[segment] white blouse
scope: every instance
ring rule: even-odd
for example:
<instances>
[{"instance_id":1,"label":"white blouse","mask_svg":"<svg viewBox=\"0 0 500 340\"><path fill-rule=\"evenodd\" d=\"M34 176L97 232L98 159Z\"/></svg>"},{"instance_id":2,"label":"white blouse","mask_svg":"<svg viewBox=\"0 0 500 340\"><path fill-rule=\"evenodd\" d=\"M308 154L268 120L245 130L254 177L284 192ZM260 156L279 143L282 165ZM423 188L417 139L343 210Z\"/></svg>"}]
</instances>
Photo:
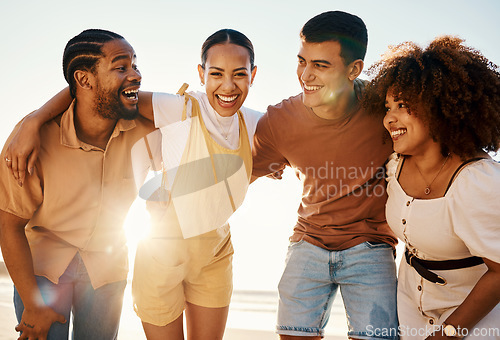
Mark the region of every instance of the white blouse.
<instances>
[{"instance_id":1,"label":"white blouse","mask_svg":"<svg viewBox=\"0 0 500 340\"><path fill-rule=\"evenodd\" d=\"M399 239L404 241L408 249L418 257L425 260L446 260L466 258L472 256L485 257L500 264L500 164L491 159L484 159L467 164L456 177L444 197L432 199L416 199L406 194L397 180L397 170L400 160L394 153L387 164L388 179L386 213L388 224ZM408 264L403 256L399 270L398 287L398 312L401 326L423 327L441 324L467 296L477 282L487 269L486 264L455 270L433 271L447 280L447 285L441 286L430 282L424 279ZM497 327L500 323L500 304L482 320ZM402 337L408 339L413 337Z\"/></svg>"},{"instance_id":2,"label":"white blouse","mask_svg":"<svg viewBox=\"0 0 500 340\"><path fill-rule=\"evenodd\" d=\"M500 264L500 164L491 159L483 159L466 165L456 177L444 197L432 199L416 199L406 194L399 184L396 178L396 170L400 160L393 153L387 166L388 172L388 201L386 207L386 214L387 220L394 233L409 246L410 250L416 249L416 254L419 258L427 260L442 260L459 259L472 256L485 257Z\"/></svg>"}]
</instances>

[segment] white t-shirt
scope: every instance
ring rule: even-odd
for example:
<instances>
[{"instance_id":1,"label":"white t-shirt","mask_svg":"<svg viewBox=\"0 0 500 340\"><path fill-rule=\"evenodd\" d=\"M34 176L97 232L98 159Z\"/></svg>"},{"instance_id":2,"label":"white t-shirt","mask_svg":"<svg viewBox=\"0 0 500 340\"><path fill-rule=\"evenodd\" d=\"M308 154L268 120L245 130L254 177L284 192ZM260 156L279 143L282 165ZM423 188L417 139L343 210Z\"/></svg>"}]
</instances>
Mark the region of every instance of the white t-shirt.
<instances>
[{"instance_id":1,"label":"white t-shirt","mask_svg":"<svg viewBox=\"0 0 500 340\"><path fill-rule=\"evenodd\" d=\"M236 114L230 117L224 117L218 114L209 103L206 93L202 92L189 92L189 94L198 100L202 117L206 127L212 138L220 145L226 148L234 150L238 148L239 136L239 127L238 118ZM168 125L181 121L184 104L184 96L155 92L152 99L155 126L160 129ZM250 143L251 146L256 128L257 123L262 115L262 113L241 106L241 111L246 124ZM187 112L187 117L191 117L191 103L188 101Z\"/></svg>"}]
</instances>

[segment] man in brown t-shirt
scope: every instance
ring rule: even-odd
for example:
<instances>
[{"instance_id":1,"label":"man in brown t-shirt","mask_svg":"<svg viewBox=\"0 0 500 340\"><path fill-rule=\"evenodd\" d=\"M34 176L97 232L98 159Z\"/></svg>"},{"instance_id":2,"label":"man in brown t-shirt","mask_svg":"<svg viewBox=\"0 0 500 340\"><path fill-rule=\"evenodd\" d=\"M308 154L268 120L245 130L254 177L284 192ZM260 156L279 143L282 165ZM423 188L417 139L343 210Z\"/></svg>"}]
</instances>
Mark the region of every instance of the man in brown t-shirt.
<instances>
[{"instance_id":1,"label":"man in brown t-shirt","mask_svg":"<svg viewBox=\"0 0 500 340\"><path fill-rule=\"evenodd\" d=\"M63 70L74 100L67 111L43 125L40 130L41 148L36 164L21 186L10 174L9 166L14 159L3 150L1 157L7 163L0 166L0 242L6 266L15 285L14 300L18 324L16 330L22 332L21 339L68 339L70 314L73 314L73 336L78 339L115 339L117 334L128 269L127 245L122 224L137 192L132 170L131 149L136 142L154 129L152 123L138 116L137 97L141 76L136 66L135 52L128 42L118 34L102 30L86 30L69 41L64 51ZM19 128L19 124L6 143L7 146ZM62 111L53 110L56 115Z\"/></svg>"},{"instance_id":2,"label":"man in brown t-shirt","mask_svg":"<svg viewBox=\"0 0 500 340\"><path fill-rule=\"evenodd\" d=\"M280 294L277 331L282 340L303 337L318 339L322 336L329 317L332 301L339 286L341 291L349 323L349 337L364 339L397 339L396 288L396 273L393 252L397 240L386 223L384 210L386 198L384 172L384 163L392 151L392 145L383 142L384 128L380 120L366 113L360 105L361 90L353 85L362 70L367 43L367 30L361 18L339 11L323 13L309 20L302 28L297 73L303 92L269 108L258 124L254 140L253 176L264 176L291 166L303 183L303 196L287 257L286 267L279 285Z\"/></svg>"}]
</instances>

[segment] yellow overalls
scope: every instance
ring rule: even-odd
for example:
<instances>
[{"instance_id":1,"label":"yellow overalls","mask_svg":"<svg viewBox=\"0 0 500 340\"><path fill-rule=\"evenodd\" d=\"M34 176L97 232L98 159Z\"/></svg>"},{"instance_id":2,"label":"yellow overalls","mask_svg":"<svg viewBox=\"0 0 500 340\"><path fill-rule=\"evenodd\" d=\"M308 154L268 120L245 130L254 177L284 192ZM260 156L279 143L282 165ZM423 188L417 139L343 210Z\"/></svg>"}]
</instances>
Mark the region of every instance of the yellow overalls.
<instances>
[{"instance_id":1,"label":"yellow overalls","mask_svg":"<svg viewBox=\"0 0 500 340\"><path fill-rule=\"evenodd\" d=\"M232 289L232 256L233 252L227 220L243 201L248 187L252 166L251 148L245 122L241 111L237 112L239 123L239 147L233 150L222 147L211 138L202 118L197 100L183 91L187 88L183 86L178 94L186 96L181 125L186 119L186 106L191 100L192 111L188 138L178 167L164 170L161 192L162 200L146 202L151 215L152 224L150 236L138 244L134 268L133 286L134 307L141 320L161 327L173 321L183 312L185 301L201 306L215 308L229 305ZM162 133L162 139L167 137Z\"/></svg>"}]
</instances>

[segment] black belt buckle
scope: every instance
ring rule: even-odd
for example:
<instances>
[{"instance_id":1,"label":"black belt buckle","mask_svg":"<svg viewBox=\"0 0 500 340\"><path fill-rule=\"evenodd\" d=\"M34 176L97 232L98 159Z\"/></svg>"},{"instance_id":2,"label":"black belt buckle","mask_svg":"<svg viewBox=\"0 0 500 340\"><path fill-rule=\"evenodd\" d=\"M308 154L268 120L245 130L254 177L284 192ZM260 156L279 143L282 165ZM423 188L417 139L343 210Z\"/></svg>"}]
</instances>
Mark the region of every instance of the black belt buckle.
<instances>
[{"instance_id":1,"label":"black belt buckle","mask_svg":"<svg viewBox=\"0 0 500 340\"><path fill-rule=\"evenodd\" d=\"M407 263L415 269L419 275L430 282L443 286L447 284L447 282L445 278L432 272L423 266L419 261L418 257L417 257L407 249L405 255Z\"/></svg>"}]
</instances>

